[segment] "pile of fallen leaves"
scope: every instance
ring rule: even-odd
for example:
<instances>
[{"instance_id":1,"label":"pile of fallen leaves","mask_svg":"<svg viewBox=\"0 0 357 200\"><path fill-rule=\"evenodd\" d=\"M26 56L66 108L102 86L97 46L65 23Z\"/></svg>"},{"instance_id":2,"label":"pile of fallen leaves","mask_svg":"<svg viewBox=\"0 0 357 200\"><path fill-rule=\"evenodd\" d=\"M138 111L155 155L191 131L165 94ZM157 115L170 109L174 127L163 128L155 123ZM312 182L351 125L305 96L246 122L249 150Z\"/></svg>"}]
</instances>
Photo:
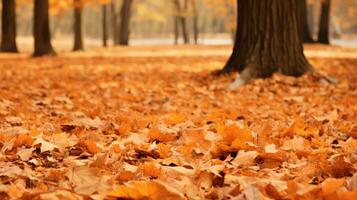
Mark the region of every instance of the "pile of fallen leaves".
<instances>
[{"instance_id":1,"label":"pile of fallen leaves","mask_svg":"<svg viewBox=\"0 0 357 200\"><path fill-rule=\"evenodd\" d=\"M50 58L31 59L24 57L16 57L0 60L0 199L33 199L37 200L60 199L78 200L83 199L253 199L333 199L354 200L357 195L357 74L356 68L357 58L322 58L311 56L310 60L321 73L330 75L340 81L336 84L330 83L321 75L309 74L297 79L278 75L266 80L256 80L233 91L227 89L234 76L216 77L211 74L212 70L221 68L227 56L213 56L214 47L209 47L210 55L179 56L188 49L177 50L174 56L142 56L132 48L129 53L137 56L110 57L94 56L83 57L79 55Z\"/></svg>"}]
</instances>

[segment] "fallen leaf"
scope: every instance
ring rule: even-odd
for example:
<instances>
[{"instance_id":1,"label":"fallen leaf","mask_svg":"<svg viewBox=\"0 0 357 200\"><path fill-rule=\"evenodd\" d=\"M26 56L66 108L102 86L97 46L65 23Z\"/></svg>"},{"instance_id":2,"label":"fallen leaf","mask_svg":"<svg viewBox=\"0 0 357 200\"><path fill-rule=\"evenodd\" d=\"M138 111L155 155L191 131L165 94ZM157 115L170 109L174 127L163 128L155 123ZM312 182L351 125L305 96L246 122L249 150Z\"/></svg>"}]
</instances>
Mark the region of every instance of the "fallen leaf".
<instances>
[{"instance_id":1,"label":"fallen leaf","mask_svg":"<svg viewBox=\"0 0 357 200\"><path fill-rule=\"evenodd\" d=\"M138 181L136 182L131 182L124 185L122 185L118 187L114 190L108 192L107 196L111 197L127 199L146 199L148 198L154 200L160 200L164 198L168 200L181 200L186 199L183 194L182 194L175 189L161 182L157 181Z\"/></svg>"}]
</instances>

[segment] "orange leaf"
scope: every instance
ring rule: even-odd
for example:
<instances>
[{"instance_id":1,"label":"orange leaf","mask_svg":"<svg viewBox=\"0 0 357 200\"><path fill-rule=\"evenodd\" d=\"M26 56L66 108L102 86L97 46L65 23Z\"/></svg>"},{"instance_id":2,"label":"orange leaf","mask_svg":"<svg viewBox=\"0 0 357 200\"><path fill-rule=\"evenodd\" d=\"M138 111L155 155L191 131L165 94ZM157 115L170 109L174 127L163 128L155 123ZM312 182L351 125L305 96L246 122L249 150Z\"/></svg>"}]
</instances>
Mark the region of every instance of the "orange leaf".
<instances>
[{"instance_id":1,"label":"orange leaf","mask_svg":"<svg viewBox=\"0 0 357 200\"><path fill-rule=\"evenodd\" d=\"M121 148L118 144L114 144L112 147L112 149L114 152L120 154L118 153L122 153L122 149Z\"/></svg>"},{"instance_id":2,"label":"orange leaf","mask_svg":"<svg viewBox=\"0 0 357 200\"><path fill-rule=\"evenodd\" d=\"M157 127L154 127L149 130L148 137L150 141L154 141L156 140L162 142L167 142L176 140L176 136L172 134L160 132L162 131Z\"/></svg>"},{"instance_id":3,"label":"orange leaf","mask_svg":"<svg viewBox=\"0 0 357 200\"><path fill-rule=\"evenodd\" d=\"M354 138L357 139L357 126L353 126L355 127L352 127L348 133L347 133L349 136Z\"/></svg>"},{"instance_id":4,"label":"orange leaf","mask_svg":"<svg viewBox=\"0 0 357 200\"><path fill-rule=\"evenodd\" d=\"M164 199L177 200L187 199L185 197L174 188L171 187L163 183L156 181L149 181L147 182L143 181L139 181L135 182L132 182L118 187L114 190L109 192L107 195L110 197L120 198L125 199L145 199L160 200Z\"/></svg>"},{"instance_id":5,"label":"orange leaf","mask_svg":"<svg viewBox=\"0 0 357 200\"><path fill-rule=\"evenodd\" d=\"M247 149L250 147L245 143L249 142L254 143L252 134L251 136L251 131L245 125L243 128L236 126L238 125L233 124L226 126L219 124L217 128L217 132L222 136L223 140L226 144L230 145L234 148L243 149Z\"/></svg>"},{"instance_id":6,"label":"orange leaf","mask_svg":"<svg viewBox=\"0 0 357 200\"><path fill-rule=\"evenodd\" d=\"M156 165L152 162L148 162L150 163L145 163L143 166L143 172L144 176L153 177L157 177L161 176L162 173L161 168Z\"/></svg>"},{"instance_id":7,"label":"orange leaf","mask_svg":"<svg viewBox=\"0 0 357 200\"><path fill-rule=\"evenodd\" d=\"M331 179L333 178L325 180L322 184L322 188L323 196L328 200L332 200L337 199L337 195L336 190L340 188L344 185L345 181L345 179L344 178L340 179Z\"/></svg>"},{"instance_id":8,"label":"orange leaf","mask_svg":"<svg viewBox=\"0 0 357 200\"><path fill-rule=\"evenodd\" d=\"M356 189L352 191L337 191L337 195L339 200L356 200L357 194L357 189Z\"/></svg>"},{"instance_id":9,"label":"orange leaf","mask_svg":"<svg viewBox=\"0 0 357 200\"><path fill-rule=\"evenodd\" d=\"M118 130L121 135L128 135L130 132L132 128L131 129L131 124L127 122L124 123L123 123L119 126L119 130Z\"/></svg>"},{"instance_id":10,"label":"orange leaf","mask_svg":"<svg viewBox=\"0 0 357 200\"><path fill-rule=\"evenodd\" d=\"M165 120L165 123L168 125L176 125L182 123L186 120L186 116L182 114L172 113L174 114L170 114Z\"/></svg>"},{"instance_id":11,"label":"orange leaf","mask_svg":"<svg viewBox=\"0 0 357 200\"><path fill-rule=\"evenodd\" d=\"M96 154L101 152L103 150L97 146L95 142L90 140L86 140L84 143L86 148L88 152L88 153L92 154Z\"/></svg>"},{"instance_id":12,"label":"orange leaf","mask_svg":"<svg viewBox=\"0 0 357 200\"><path fill-rule=\"evenodd\" d=\"M22 135L18 135L15 141L14 146L15 147L19 147L23 145L27 147L31 147L34 142L34 140L32 139L33 138L27 135L23 134Z\"/></svg>"},{"instance_id":13,"label":"orange leaf","mask_svg":"<svg viewBox=\"0 0 357 200\"><path fill-rule=\"evenodd\" d=\"M171 148L171 147L165 144L161 143L160 142L157 146L158 150L158 154L159 153L161 158L165 158L170 156Z\"/></svg>"},{"instance_id":14,"label":"orange leaf","mask_svg":"<svg viewBox=\"0 0 357 200\"><path fill-rule=\"evenodd\" d=\"M133 172L125 171L123 172L122 172L118 175L117 180L122 181L128 181L133 179L135 175Z\"/></svg>"}]
</instances>

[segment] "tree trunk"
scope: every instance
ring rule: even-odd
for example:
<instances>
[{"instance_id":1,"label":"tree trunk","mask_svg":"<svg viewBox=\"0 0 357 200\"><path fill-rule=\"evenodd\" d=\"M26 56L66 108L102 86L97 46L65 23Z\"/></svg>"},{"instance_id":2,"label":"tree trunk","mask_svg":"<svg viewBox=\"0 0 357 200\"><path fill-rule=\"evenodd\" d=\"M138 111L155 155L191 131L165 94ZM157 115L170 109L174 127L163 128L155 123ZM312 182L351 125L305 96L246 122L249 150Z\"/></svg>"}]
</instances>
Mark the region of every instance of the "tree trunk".
<instances>
[{"instance_id":1,"label":"tree trunk","mask_svg":"<svg viewBox=\"0 0 357 200\"><path fill-rule=\"evenodd\" d=\"M328 44L330 43L329 38L329 32L330 14L331 0L320 0L322 1L321 6L321 12L320 21L318 38L317 42L320 43L324 44Z\"/></svg>"},{"instance_id":2,"label":"tree trunk","mask_svg":"<svg viewBox=\"0 0 357 200\"><path fill-rule=\"evenodd\" d=\"M52 46L50 36L49 17L49 13L48 11L49 7L48 0L35 0L34 3L34 44L35 42L34 47L35 48L34 52L34 56L52 55L56 53L55 52Z\"/></svg>"},{"instance_id":3,"label":"tree trunk","mask_svg":"<svg viewBox=\"0 0 357 200\"><path fill-rule=\"evenodd\" d=\"M315 34L317 31L316 32L317 17L316 9L316 5L315 0L313 3L309 3L308 6L308 18L307 16L309 28L311 35L315 35Z\"/></svg>"},{"instance_id":4,"label":"tree trunk","mask_svg":"<svg viewBox=\"0 0 357 200\"><path fill-rule=\"evenodd\" d=\"M131 9L133 1L134 0L123 0L123 2L120 13L121 18L120 20L119 39L119 44L122 45L129 45L130 27Z\"/></svg>"},{"instance_id":5,"label":"tree trunk","mask_svg":"<svg viewBox=\"0 0 357 200\"><path fill-rule=\"evenodd\" d=\"M175 45L178 45L179 41L179 18L176 16L174 16L174 39Z\"/></svg>"},{"instance_id":6,"label":"tree trunk","mask_svg":"<svg viewBox=\"0 0 357 200\"><path fill-rule=\"evenodd\" d=\"M74 31L74 44L73 51L79 51L84 50L83 40L82 33L82 5L80 5L80 1L79 0L75 0L74 17L74 27L73 25Z\"/></svg>"},{"instance_id":7,"label":"tree trunk","mask_svg":"<svg viewBox=\"0 0 357 200\"><path fill-rule=\"evenodd\" d=\"M180 27L181 25L181 28L183 39L184 44L189 44L190 41L189 36L187 25L187 21L186 16L185 17L188 8L188 4L187 0L184 0L184 4L182 8L180 1L181 0L173 0L173 2L175 6L177 13L178 17L177 15L179 26Z\"/></svg>"},{"instance_id":8,"label":"tree trunk","mask_svg":"<svg viewBox=\"0 0 357 200\"><path fill-rule=\"evenodd\" d=\"M187 21L185 17L181 17L180 19L181 25L184 44L189 44L190 42L189 35L187 27Z\"/></svg>"},{"instance_id":9,"label":"tree trunk","mask_svg":"<svg viewBox=\"0 0 357 200\"><path fill-rule=\"evenodd\" d=\"M314 41L311 35L311 34L308 22L307 2L307 1L308 0L301 0L301 3L299 3L299 11L300 29L302 37L303 42L306 43L313 43Z\"/></svg>"},{"instance_id":10,"label":"tree trunk","mask_svg":"<svg viewBox=\"0 0 357 200\"><path fill-rule=\"evenodd\" d=\"M18 52L18 51L16 43L16 19L15 4L15 0L2 0L2 32L1 45L0 50L3 52Z\"/></svg>"},{"instance_id":11,"label":"tree trunk","mask_svg":"<svg viewBox=\"0 0 357 200\"><path fill-rule=\"evenodd\" d=\"M191 0L192 7L193 13L193 29L194 37L194 41L197 46L198 42L199 36L199 31L198 22L199 22L197 6L196 4L197 4L196 0Z\"/></svg>"},{"instance_id":12,"label":"tree trunk","mask_svg":"<svg viewBox=\"0 0 357 200\"><path fill-rule=\"evenodd\" d=\"M180 18L181 20L182 32L184 43L185 44L189 44L190 42L189 34L187 24L187 18L186 16L188 8L188 0L184 0L183 11L184 15Z\"/></svg>"},{"instance_id":13,"label":"tree trunk","mask_svg":"<svg viewBox=\"0 0 357 200\"><path fill-rule=\"evenodd\" d=\"M279 72L285 75L298 76L313 70L311 66L304 55L302 41L299 33L298 10L298 5L302 0L239 0L238 13L238 26L235 45L231 57L222 71L225 72L237 71L241 73L240 79L245 82L253 78L263 78L270 77L274 72Z\"/></svg>"},{"instance_id":14,"label":"tree trunk","mask_svg":"<svg viewBox=\"0 0 357 200\"><path fill-rule=\"evenodd\" d=\"M111 3L111 12L112 28L113 33L112 39L113 37L113 43L114 45L118 45L119 43L117 27L118 27L117 17L116 6L114 0L112 0Z\"/></svg>"},{"instance_id":15,"label":"tree trunk","mask_svg":"<svg viewBox=\"0 0 357 200\"><path fill-rule=\"evenodd\" d=\"M103 47L107 47L107 41L108 37L107 28L107 6L108 5L104 4L102 6L102 28L103 30L102 35L103 33L102 37L103 41Z\"/></svg>"}]
</instances>

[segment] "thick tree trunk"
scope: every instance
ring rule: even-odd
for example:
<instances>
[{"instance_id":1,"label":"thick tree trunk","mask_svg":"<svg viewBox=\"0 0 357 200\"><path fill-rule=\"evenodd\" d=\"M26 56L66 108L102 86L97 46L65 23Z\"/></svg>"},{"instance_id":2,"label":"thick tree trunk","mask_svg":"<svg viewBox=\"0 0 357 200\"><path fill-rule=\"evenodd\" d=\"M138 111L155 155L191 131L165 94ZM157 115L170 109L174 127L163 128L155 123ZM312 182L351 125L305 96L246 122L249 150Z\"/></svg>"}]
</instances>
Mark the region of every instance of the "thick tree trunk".
<instances>
[{"instance_id":1,"label":"thick tree trunk","mask_svg":"<svg viewBox=\"0 0 357 200\"><path fill-rule=\"evenodd\" d=\"M74 44L73 51L79 51L84 50L83 40L82 29L82 9L81 5L75 5L74 12L74 26L73 24L74 32ZM74 1L79 3L79 2L78 0Z\"/></svg>"},{"instance_id":2,"label":"thick tree trunk","mask_svg":"<svg viewBox=\"0 0 357 200\"><path fill-rule=\"evenodd\" d=\"M107 6L108 5L104 4L102 6L102 27L103 31L102 33L103 47L107 47L108 32L107 31Z\"/></svg>"},{"instance_id":3,"label":"thick tree trunk","mask_svg":"<svg viewBox=\"0 0 357 200\"><path fill-rule=\"evenodd\" d=\"M313 43L314 41L311 35L310 28L308 22L307 2L307 0L301 0L301 3L299 3L299 13L298 17L300 21L300 28L302 39L304 43Z\"/></svg>"},{"instance_id":4,"label":"thick tree trunk","mask_svg":"<svg viewBox=\"0 0 357 200\"><path fill-rule=\"evenodd\" d=\"M123 2L120 13L121 18L120 20L119 39L119 44L122 45L129 45L130 29L131 10L133 0L123 0Z\"/></svg>"},{"instance_id":5,"label":"thick tree trunk","mask_svg":"<svg viewBox=\"0 0 357 200\"><path fill-rule=\"evenodd\" d=\"M328 44L330 43L329 38L329 32L330 14L331 0L322 0L321 7L321 12L320 21L318 38L317 42L320 43L324 44Z\"/></svg>"},{"instance_id":6,"label":"thick tree trunk","mask_svg":"<svg viewBox=\"0 0 357 200\"><path fill-rule=\"evenodd\" d=\"M236 40L233 52L222 72L227 72L236 71L241 72L240 79L245 82L253 78L263 78L270 77L273 73L278 72L286 75L299 76L312 69L312 67L308 62L304 55L301 37L299 33L298 14L298 5L302 0L239 0L238 13L238 27L236 35Z\"/></svg>"},{"instance_id":7,"label":"thick tree trunk","mask_svg":"<svg viewBox=\"0 0 357 200\"><path fill-rule=\"evenodd\" d=\"M35 50L34 51L34 56L52 55L56 53L55 52L52 46L50 36L49 17L49 13L48 11L49 7L48 0L35 0L34 3L35 3L34 8L34 46Z\"/></svg>"},{"instance_id":8,"label":"thick tree trunk","mask_svg":"<svg viewBox=\"0 0 357 200\"><path fill-rule=\"evenodd\" d=\"M16 21L15 4L15 0L2 0L2 34L0 51L5 52L18 52L18 51L16 43Z\"/></svg>"}]
</instances>

